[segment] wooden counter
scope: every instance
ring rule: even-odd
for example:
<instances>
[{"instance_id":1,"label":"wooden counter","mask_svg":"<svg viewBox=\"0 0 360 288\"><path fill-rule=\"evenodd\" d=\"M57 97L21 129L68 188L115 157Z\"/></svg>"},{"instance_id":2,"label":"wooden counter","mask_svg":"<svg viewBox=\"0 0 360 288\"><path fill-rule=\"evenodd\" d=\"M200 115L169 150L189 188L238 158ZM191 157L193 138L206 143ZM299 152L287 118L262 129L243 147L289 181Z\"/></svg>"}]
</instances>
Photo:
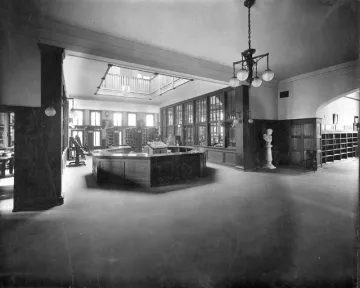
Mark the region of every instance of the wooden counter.
<instances>
[{"instance_id":1,"label":"wooden counter","mask_svg":"<svg viewBox=\"0 0 360 288\"><path fill-rule=\"evenodd\" d=\"M205 157L203 152L189 152L194 148L188 147L171 146L167 148L174 153L151 155L144 153L113 153L108 150L103 150L98 153L93 153L93 173L97 181L110 181L120 183L130 182L138 184L144 187L152 187L170 185L183 180L202 176L206 162Z\"/></svg>"}]
</instances>

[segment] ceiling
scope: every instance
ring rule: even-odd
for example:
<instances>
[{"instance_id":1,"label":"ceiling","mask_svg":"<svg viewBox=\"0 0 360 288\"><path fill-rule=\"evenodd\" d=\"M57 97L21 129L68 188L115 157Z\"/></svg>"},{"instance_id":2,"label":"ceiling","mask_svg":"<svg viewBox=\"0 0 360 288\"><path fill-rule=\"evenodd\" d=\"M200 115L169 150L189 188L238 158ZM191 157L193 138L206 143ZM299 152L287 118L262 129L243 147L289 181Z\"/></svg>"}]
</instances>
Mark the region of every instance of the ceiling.
<instances>
[{"instance_id":1,"label":"ceiling","mask_svg":"<svg viewBox=\"0 0 360 288\"><path fill-rule=\"evenodd\" d=\"M247 10L243 4L243 0L95 0L7 0L2 2L0 6L31 18L51 20L116 37L177 52L197 58L225 65L231 67L232 63L240 59L241 52L247 48ZM358 0L258 0L251 10L252 44L258 54L270 52L270 67L275 73L275 80L279 80L357 59L358 51L357 26L356 19L359 4ZM85 60L74 65L83 71L88 68ZM101 79L106 69L100 74L100 65L95 64L95 73ZM264 70L264 65L260 65L259 70ZM89 92L94 93L94 89L89 88ZM78 77L87 78L86 74Z\"/></svg>"}]
</instances>

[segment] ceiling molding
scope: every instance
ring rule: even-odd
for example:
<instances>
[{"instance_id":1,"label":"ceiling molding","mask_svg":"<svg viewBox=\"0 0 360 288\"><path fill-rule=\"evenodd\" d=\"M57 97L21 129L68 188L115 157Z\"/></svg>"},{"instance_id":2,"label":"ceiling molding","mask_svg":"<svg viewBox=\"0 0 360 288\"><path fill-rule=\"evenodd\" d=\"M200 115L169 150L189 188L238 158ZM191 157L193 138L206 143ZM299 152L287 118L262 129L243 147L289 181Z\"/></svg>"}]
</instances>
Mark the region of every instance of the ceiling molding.
<instances>
[{"instance_id":1,"label":"ceiling molding","mask_svg":"<svg viewBox=\"0 0 360 288\"><path fill-rule=\"evenodd\" d=\"M174 73L197 79L202 79L206 81L214 81L227 82L232 74L232 67L196 58L175 52L123 39L92 31L47 20L37 21L18 16L9 16L8 11L0 8L0 19L1 25L0 29L5 29L5 31L14 31L29 36L35 37L39 42L64 48L70 50L129 63L134 67L139 66L150 67L154 70L171 71Z\"/></svg>"},{"instance_id":2,"label":"ceiling molding","mask_svg":"<svg viewBox=\"0 0 360 288\"><path fill-rule=\"evenodd\" d=\"M293 77L279 81L279 85L280 85L309 78L320 76L324 76L331 73L338 72L345 72L350 71L355 69L357 65L358 60L354 60L349 62L343 63L318 70L303 74Z\"/></svg>"}]
</instances>

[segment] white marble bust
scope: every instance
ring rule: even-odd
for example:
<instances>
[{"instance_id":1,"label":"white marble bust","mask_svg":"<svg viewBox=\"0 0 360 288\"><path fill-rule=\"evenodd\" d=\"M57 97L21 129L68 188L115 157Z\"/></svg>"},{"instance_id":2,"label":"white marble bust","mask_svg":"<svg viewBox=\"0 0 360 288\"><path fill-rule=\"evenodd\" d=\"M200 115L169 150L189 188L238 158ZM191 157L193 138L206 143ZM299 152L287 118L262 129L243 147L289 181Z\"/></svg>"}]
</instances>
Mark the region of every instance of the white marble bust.
<instances>
[{"instance_id":1,"label":"white marble bust","mask_svg":"<svg viewBox=\"0 0 360 288\"><path fill-rule=\"evenodd\" d=\"M263 138L265 141L266 142L265 147L265 158L266 164L262 167L264 168L273 169L277 168L272 164L272 153L271 149L272 145L271 146L272 138L272 134L273 130L271 129L267 129L266 132L266 134L263 134Z\"/></svg>"}]
</instances>

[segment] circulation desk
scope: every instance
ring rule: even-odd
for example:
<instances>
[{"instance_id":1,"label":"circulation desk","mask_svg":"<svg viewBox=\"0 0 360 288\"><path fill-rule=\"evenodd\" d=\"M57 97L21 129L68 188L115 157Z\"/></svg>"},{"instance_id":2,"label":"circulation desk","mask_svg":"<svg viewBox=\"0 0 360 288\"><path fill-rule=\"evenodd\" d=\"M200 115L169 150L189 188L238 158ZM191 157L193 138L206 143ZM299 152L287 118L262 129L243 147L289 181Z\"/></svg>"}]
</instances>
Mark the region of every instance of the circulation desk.
<instances>
[{"instance_id":1,"label":"circulation desk","mask_svg":"<svg viewBox=\"0 0 360 288\"><path fill-rule=\"evenodd\" d=\"M167 149L175 152L164 154L149 155L148 153L120 153L110 149L101 150L93 154L93 174L97 181L109 181L119 183L131 182L144 187L155 187L175 184L181 181L197 177L202 177L204 169L206 165L206 160L204 152L194 151L192 147L184 147L174 146Z\"/></svg>"}]
</instances>

